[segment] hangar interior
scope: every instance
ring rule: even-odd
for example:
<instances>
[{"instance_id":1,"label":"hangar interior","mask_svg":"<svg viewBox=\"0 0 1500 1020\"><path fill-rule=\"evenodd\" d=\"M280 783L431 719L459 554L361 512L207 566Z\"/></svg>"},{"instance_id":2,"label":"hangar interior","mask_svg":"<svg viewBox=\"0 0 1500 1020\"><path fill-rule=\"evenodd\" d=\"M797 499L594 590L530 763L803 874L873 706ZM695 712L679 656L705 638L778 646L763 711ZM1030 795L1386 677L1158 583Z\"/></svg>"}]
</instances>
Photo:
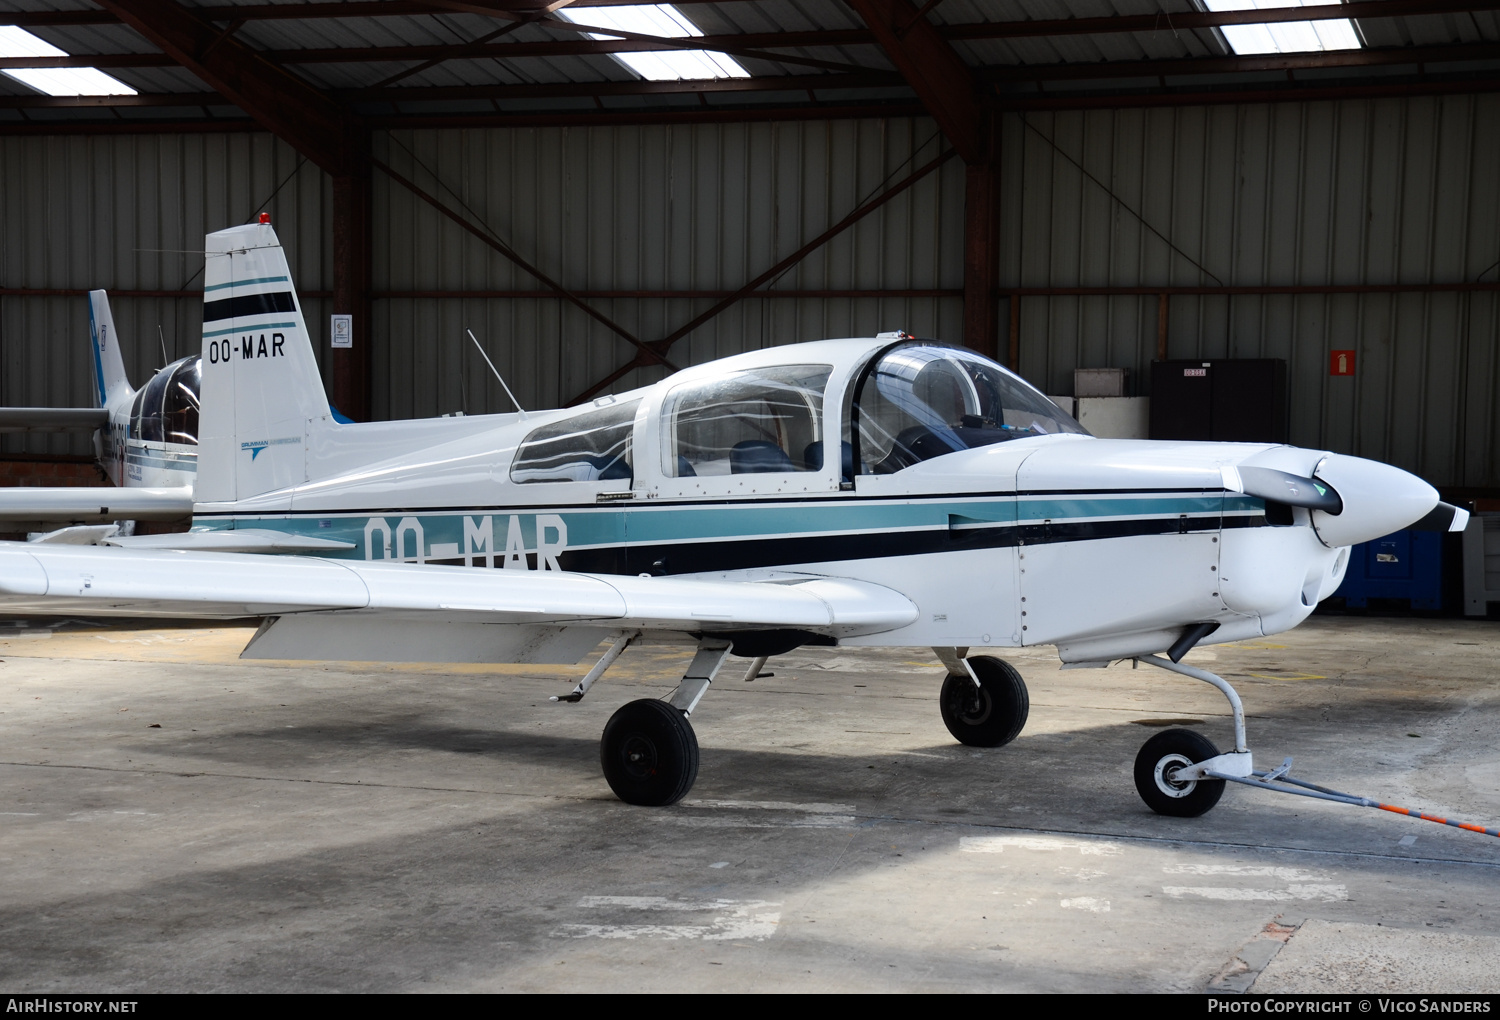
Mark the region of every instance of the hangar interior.
<instances>
[{"instance_id":1,"label":"hangar interior","mask_svg":"<svg viewBox=\"0 0 1500 1020\"><path fill-rule=\"evenodd\" d=\"M1449 502L1500 509L1500 0L857 0L552 0L0 0L0 407L86 407L92 399L87 291L108 289L133 384L201 345L205 233L269 216L286 248L330 400L359 422L509 411L511 402L465 334L472 331L525 408L568 406L741 351L900 329L993 356L1049 395L1073 396L1077 370L1124 369L1124 396L1153 398L1153 363L1280 358L1289 443L1388 462L1428 480ZM1037 690L1031 730L998 760L953 744L930 704L943 671L928 650L805 649L727 691L702 723L707 756L696 799L655 815L604 799L593 744L614 697L654 695L682 650L654 650L621 668L615 692L571 708L548 704L597 660L558 670L239 662L253 627L172 628L1 620L0 703L8 797L0 850L19 876L0 900L0 976L30 990L529 990L1498 991L1494 839L1347 810L1227 797L1215 829L1145 814L1119 764L1154 727L1228 723L1218 695L1147 682L1127 664L1086 676L1031 648L1015 657ZM1494 826L1500 817L1493 666L1500 642L1486 622L1322 615L1283 639L1193 653L1254 695L1255 725L1341 790L1379 791ZM8 430L0 434L0 485L99 484L87 434ZM331 316L352 315L352 347L331 347Z\"/></svg>"},{"instance_id":2,"label":"hangar interior","mask_svg":"<svg viewBox=\"0 0 1500 1020\"><path fill-rule=\"evenodd\" d=\"M1 74L0 402L14 407L87 403L86 290L108 288L137 379L197 346L203 234L268 212L287 244L309 320L325 331L329 312L354 314L353 350L317 349L334 403L359 421L508 409L463 333L473 327L525 406L551 406L652 381L678 366L776 344L897 329L967 345L1005 361L1049 394L1072 394L1074 368L1127 368L1131 394L1149 396L1153 359L1283 358L1288 366L1289 441L1388 460L1459 496L1500 494L1495 340L1500 324L1500 133L1496 91L1500 17L1492 3L1363 0L1295 15L1304 27L1352 26L1352 48L1263 53L1237 35L1256 19L1292 19L1180 2L945 2L906 9L905 0L685 3L678 35L583 33L588 13L633 10L579 0L549 15L510 1L440 3L96 4L6 1L0 16L64 55L0 58L4 67L97 68L132 94L52 97ZM84 455L86 438L6 435L7 453ZM717 53L714 73L647 66L647 78L620 59ZM1330 376L1330 351L1355 351L1353 376Z\"/></svg>"}]
</instances>

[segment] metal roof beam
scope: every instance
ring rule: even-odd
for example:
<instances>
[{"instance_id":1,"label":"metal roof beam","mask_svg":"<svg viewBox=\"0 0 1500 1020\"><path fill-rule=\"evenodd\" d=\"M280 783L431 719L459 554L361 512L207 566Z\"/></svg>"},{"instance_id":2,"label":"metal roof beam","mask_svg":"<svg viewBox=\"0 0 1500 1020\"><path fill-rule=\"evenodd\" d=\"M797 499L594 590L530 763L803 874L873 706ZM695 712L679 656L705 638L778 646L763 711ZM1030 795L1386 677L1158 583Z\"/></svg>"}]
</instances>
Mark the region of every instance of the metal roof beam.
<instances>
[{"instance_id":1,"label":"metal roof beam","mask_svg":"<svg viewBox=\"0 0 1500 1020\"><path fill-rule=\"evenodd\" d=\"M1085 18L983 22L937 26L938 33L947 39L993 39L1202 29L1228 25L1349 18L1357 20L1500 10L1500 0L1356 0L1344 4L1218 12L1194 11ZM412 16L435 13L432 5L411 0L354 0L348 3L267 4L239 6L207 6L194 9L199 16L211 21L302 20L365 17ZM0 24L27 26L59 26L109 24L120 20L107 10L0 12ZM582 7L614 5L618 0L575 0L571 6ZM522 14L538 10L537 2L512 6L505 12ZM503 16L499 4L470 12L487 16ZM679 5L712 2L716 0L675 0ZM840 45L836 42L809 42L804 45ZM875 41L869 33L860 33L866 43Z\"/></svg>"},{"instance_id":2,"label":"metal roof beam","mask_svg":"<svg viewBox=\"0 0 1500 1020\"><path fill-rule=\"evenodd\" d=\"M529 112L392 114L368 117L367 124L376 129L415 128L534 127L648 124L727 123L801 120L908 117L924 113L919 104L875 102L861 105L746 105L681 108ZM1431 95L1480 94L1500 91L1500 77L1441 79L1371 85L1286 85L1262 89L1227 88L1216 90L1046 94L1011 97L988 103L999 111L1168 107L1343 100ZM41 120L0 120L0 135L142 134L249 132L264 130L249 119L221 117L111 119L76 118ZM108 106L95 100L139 97L87 97L88 103L48 101L52 98L39 96L27 106L60 108ZM223 105L222 97L211 95L202 99L203 103ZM0 109L19 106L5 101L0 97ZM179 100L169 104L176 107L192 106ZM163 103L129 105L163 107Z\"/></svg>"},{"instance_id":3,"label":"metal roof beam","mask_svg":"<svg viewBox=\"0 0 1500 1020\"><path fill-rule=\"evenodd\" d=\"M1345 67L1365 67L1500 59L1500 43L1469 43L1443 46L1407 47L1225 57L1181 58L1161 60L1113 61L1039 65L1001 65L979 69L980 76L992 82L1019 82L1045 80L1075 80L1239 73Z\"/></svg>"},{"instance_id":4,"label":"metal roof beam","mask_svg":"<svg viewBox=\"0 0 1500 1020\"><path fill-rule=\"evenodd\" d=\"M984 163L989 156L988 124L977 94L977 82L972 71L929 22L917 18L917 9L907 0L845 0L861 18L966 163Z\"/></svg>"},{"instance_id":5,"label":"metal roof beam","mask_svg":"<svg viewBox=\"0 0 1500 1020\"><path fill-rule=\"evenodd\" d=\"M1125 61L1104 61L1025 65L993 65L973 70L989 81L1019 81L1242 72L1328 67L1382 66L1392 64L1484 60L1500 56L1500 45L1493 43L1466 43L1445 45L1245 56ZM393 47L268 51L259 55L276 64L352 63L421 61L443 50L443 46ZM589 40L485 45L460 56L491 58L605 54L670 48L625 41ZM179 66L175 59L162 53L126 54L0 58L0 68L72 67L125 68ZM772 54L755 54L763 59L802 62L847 69L850 65ZM703 49L734 52L716 45L717 37L707 37Z\"/></svg>"},{"instance_id":6,"label":"metal roof beam","mask_svg":"<svg viewBox=\"0 0 1500 1020\"><path fill-rule=\"evenodd\" d=\"M1030 82L1266 72L1324 68L1423 65L1500 59L1500 43L1237 57L1035 65L1007 65L976 69L980 76L994 82ZM457 101L475 99L519 100L540 98L595 97L743 92L798 92L834 90L886 89L907 84L899 74L888 72L867 72L856 74L760 76L750 78L655 82L642 80L542 84L351 89L333 93L337 99L397 104ZM26 95L0 96L0 109L102 107L172 107L242 105L232 97L213 92L199 93L146 93L124 96L62 96ZM41 66L146 66L142 64L79 57L44 64L27 58L0 60L0 67ZM1092 107L1110 104L1097 97L1086 97L1082 102ZM1241 94L1234 83L1225 83L1224 94L1230 97ZM1134 101L1123 95L1121 105L1130 105Z\"/></svg>"},{"instance_id":7,"label":"metal roof beam","mask_svg":"<svg viewBox=\"0 0 1500 1020\"><path fill-rule=\"evenodd\" d=\"M179 64L333 176L361 175L365 132L357 119L337 101L276 65L172 0L96 0Z\"/></svg>"}]
</instances>

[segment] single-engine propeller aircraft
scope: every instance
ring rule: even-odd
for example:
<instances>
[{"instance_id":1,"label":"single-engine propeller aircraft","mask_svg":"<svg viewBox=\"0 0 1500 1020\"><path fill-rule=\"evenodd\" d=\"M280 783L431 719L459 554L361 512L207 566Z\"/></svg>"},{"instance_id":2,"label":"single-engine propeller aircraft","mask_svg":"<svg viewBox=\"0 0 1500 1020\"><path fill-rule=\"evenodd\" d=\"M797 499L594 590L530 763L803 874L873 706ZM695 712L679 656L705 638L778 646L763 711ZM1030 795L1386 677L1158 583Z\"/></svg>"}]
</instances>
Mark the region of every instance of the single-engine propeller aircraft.
<instances>
[{"instance_id":1,"label":"single-engine propeller aircraft","mask_svg":"<svg viewBox=\"0 0 1500 1020\"><path fill-rule=\"evenodd\" d=\"M932 646L947 669L937 700L946 727L963 744L998 748L1020 734L1030 706L1023 678L994 651L1050 643L1069 667L1134 659L1218 685L1233 706L1236 745L1225 753L1191 730L1168 730L1150 739L1136 761L1137 790L1154 811L1186 817L1209 810L1229 779L1255 776L1238 698L1227 682L1179 661L1196 644L1259 638L1295 627L1341 582L1351 546L1408 526L1459 530L1467 517L1414 475L1370 460L1285 445L1097 440L1031 385L977 352L898 334L772 347L684 370L653 385L561 410L344 425L330 411L282 246L265 221L208 235L201 363L179 362L170 375L202 371L191 531L127 537L104 527L65 528L33 543L0 543L0 605L15 613L264 618L244 657L452 662L576 663L603 642L609 648L564 701L578 701L632 642L650 634L694 641L697 654L668 698L630 701L607 722L600 747L604 775L616 794L632 804L671 805L694 785L700 754L689 718L732 655L757 672L768 658L805 645ZM0 512L35 495L0 489ZM106 402L113 370L99 360Z\"/></svg>"}]
</instances>

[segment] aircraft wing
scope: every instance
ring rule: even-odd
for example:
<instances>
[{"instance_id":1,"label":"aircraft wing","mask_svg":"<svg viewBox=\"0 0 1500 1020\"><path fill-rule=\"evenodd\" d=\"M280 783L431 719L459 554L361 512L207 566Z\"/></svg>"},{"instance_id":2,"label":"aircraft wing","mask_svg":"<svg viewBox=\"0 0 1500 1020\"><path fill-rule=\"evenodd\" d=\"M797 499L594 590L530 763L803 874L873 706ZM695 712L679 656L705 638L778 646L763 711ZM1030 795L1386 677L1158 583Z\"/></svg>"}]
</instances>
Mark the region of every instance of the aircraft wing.
<instances>
[{"instance_id":1,"label":"aircraft wing","mask_svg":"<svg viewBox=\"0 0 1500 1020\"><path fill-rule=\"evenodd\" d=\"M107 426L109 413L105 408L92 408L6 407L0 409L0 433L39 431L53 432L62 431L91 431Z\"/></svg>"},{"instance_id":2,"label":"aircraft wing","mask_svg":"<svg viewBox=\"0 0 1500 1020\"><path fill-rule=\"evenodd\" d=\"M772 581L708 580L473 568L232 553L213 553L18 543L0 545L0 607L14 613L152 616L206 618L279 617L262 629L247 654L263 657L408 661L575 662L611 630L633 629L687 632L801 631L827 637L880 633L914 622L918 609L900 592L865 582L811 575L784 576Z\"/></svg>"},{"instance_id":3,"label":"aircraft wing","mask_svg":"<svg viewBox=\"0 0 1500 1020\"><path fill-rule=\"evenodd\" d=\"M193 492L192 488L114 487L0 487L0 521L38 521L105 522L123 519L146 520L176 520L191 517L193 510Z\"/></svg>"}]
</instances>

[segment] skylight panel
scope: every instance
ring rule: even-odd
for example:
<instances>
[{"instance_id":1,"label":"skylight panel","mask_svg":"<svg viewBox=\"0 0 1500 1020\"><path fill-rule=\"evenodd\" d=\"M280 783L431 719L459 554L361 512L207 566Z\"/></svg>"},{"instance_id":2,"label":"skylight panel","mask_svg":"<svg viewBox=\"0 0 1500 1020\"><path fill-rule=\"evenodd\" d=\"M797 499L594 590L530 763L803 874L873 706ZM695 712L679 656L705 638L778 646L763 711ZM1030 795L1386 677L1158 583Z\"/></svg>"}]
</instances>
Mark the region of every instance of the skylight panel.
<instances>
[{"instance_id":1,"label":"skylight panel","mask_svg":"<svg viewBox=\"0 0 1500 1020\"><path fill-rule=\"evenodd\" d=\"M1236 54L1247 55L1358 49L1362 45L1350 19L1325 19L1327 20L1220 26L1226 40ZM1336 4L1341 0L1204 0L1205 6L1213 12L1316 6Z\"/></svg>"},{"instance_id":2,"label":"skylight panel","mask_svg":"<svg viewBox=\"0 0 1500 1020\"><path fill-rule=\"evenodd\" d=\"M136 90L95 68L89 67L51 68L6 69L1 72L31 88L50 96L115 95L135 95ZM15 58L69 56L65 52L20 27L0 25L0 57Z\"/></svg>"},{"instance_id":3,"label":"skylight panel","mask_svg":"<svg viewBox=\"0 0 1500 1020\"><path fill-rule=\"evenodd\" d=\"M565 8L555 12L567 21L606 31L587 33L591 39L606 40L619 37L606 34L609 29L625 32L675 38L697 37L705 34L669 3L652 5L593 7L576 13ZM613 58L647 80L663 81L750 77L750 73L729 56L702 50L674 50L610 54Z\"/></svg>"}]
</instances>

